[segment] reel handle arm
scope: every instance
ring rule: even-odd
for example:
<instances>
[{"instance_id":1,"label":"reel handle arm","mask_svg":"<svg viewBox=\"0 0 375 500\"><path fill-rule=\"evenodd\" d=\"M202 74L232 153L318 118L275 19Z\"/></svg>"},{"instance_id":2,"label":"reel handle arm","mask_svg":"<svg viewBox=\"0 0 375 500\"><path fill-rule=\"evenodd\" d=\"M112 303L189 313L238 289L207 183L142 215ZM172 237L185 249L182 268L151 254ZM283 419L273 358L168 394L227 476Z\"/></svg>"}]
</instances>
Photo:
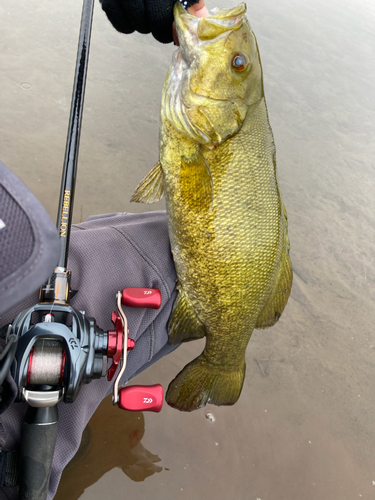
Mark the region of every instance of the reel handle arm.
<instances>
[{"instance_id":1,"label":"reel handle arm","mask_svg":"<svg viewBox=\"0 0 375 500\"><path fill-rule=\"evenodd\" d=\"M112 400L113 404L124 410L133 411L147 411L160 412L163 404L163 387L159 384L148 386L135 385L118 389L121 378L125 371L127 359L127 351L133 349L135 344L133 340L128 338L128 324L126 316L121 306L122 304L129 307L158 309L161 304L161 294L159 289L139 288L130 287L117 292L117 311L112 312L112 320L115 326L115 330L108 332L108 356L113 358L113 363L108 372L108 380L112 380L119 364L121 366L114 382ZM114 353L110 356L109 352Z\"/></svg>"}]
</instances>

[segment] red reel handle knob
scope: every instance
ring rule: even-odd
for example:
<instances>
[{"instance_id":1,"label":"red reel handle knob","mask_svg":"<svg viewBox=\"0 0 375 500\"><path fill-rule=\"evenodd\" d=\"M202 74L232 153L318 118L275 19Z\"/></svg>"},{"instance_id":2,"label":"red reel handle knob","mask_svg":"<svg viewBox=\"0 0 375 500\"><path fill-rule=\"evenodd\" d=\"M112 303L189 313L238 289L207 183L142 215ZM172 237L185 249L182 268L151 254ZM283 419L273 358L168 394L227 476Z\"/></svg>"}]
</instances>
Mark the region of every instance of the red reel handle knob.
<instances>
[{"instance_id":1,"label":"red reel handle knob","mask_svg":"<svg viewBox=\"0 0 375 500\"><path fill-rule=\"evenodd\" d=\"M118 404L119 408L130 411L147 411L160 412L163 404L163 387L159 384L149 386L135 385L121 388L119 391L119 400Z\"/></svg>"},{"instance_id":2,"label":"red reel handle knob","mask_svg":"<svg viewBox=\"0 0 375 500\"><path fill-rule=\"evenodd\" d=\"M159 309L161 304L161 294L159 289L130 287L122 290L122 304L126 306L138 308L148 308Z\"/></svg>"}]
</instances>

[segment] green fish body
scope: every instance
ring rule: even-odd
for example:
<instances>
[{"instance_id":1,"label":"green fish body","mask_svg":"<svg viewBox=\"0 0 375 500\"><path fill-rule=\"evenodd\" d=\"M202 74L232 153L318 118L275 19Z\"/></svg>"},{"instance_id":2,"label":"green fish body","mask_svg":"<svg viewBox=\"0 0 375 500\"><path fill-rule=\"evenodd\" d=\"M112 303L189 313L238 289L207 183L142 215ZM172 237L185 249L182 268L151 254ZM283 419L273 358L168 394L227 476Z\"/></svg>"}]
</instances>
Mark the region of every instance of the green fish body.
<instances>
[{"instance_id":1,"label":"green fish body","mask_svg":"<svg viewBox=\"0 0 375 500\"><path fill-rule=\"evenodd\" d=\"M219 405L230 405L236 402L242 389L245 373L245 353L253 329L271 326L279 319L289 297L292 281L286 213L277 182L275 148L264 97L261 65L256 40L245 16L246 8L244 3L233 9L214 9L209 18L198 19L186 13L177 1L174 12L180 47L175 54L164 86L161 110L160 161L135 191L133 201L156 202L165 192L170 241L178 278L178 293L168 326L170 343L179 343L206 336L206 345L201 355L186 366L170 384L166 397L168 404L183 411L190 411L204 406L207 402Z\"/></svg>"}]
</instances>

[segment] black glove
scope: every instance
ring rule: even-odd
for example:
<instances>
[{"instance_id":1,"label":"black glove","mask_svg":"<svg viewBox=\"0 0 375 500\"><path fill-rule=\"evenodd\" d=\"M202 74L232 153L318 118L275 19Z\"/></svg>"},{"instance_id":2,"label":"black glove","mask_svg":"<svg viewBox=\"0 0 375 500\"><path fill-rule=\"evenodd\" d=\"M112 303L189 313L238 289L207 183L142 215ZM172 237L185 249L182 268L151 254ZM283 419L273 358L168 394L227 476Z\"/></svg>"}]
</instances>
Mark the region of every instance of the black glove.
<instances>
[{"instance_id":1,"label":"black glove","mask_svg":"<svg viewBox=\"0 0 375 500\"><path fill-rule=\"evenodd\" d=\"M135 31L145 34L150 33L161 43L169 43L173 41L172 29L173 17L173 6L176 0L100 0L103 9L115 29L123 33L129 34ZM192 5L199 2L197 0L189 0L187 5Z\"/></svg>"}]
</instances>

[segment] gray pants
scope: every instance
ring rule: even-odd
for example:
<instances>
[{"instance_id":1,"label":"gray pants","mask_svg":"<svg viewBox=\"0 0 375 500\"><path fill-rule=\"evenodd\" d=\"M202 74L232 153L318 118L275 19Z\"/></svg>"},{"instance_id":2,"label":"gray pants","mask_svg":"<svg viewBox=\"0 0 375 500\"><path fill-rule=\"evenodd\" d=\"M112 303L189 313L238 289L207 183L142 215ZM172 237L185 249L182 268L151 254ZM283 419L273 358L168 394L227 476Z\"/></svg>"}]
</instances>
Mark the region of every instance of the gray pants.
<instances>
[{"instance_id":1,"label":"gray pants","mask_svg":"<svg viewBox=\"0 0 375 500\"><path fill-rule=\"evenodd\" d=\"M174 300L174 292L176 276L169 244L165 211L138 214L119 213L91 217L83 223L73 226L70 244L68 268L72 271L72 288L78 290L70 304L77 309L85 311L86 315L95 318L98 326L106 331L114 328L111 319L111 312L116 309L116 292L126 287L159 288L162 298L162 304L159 310L125 308L129 326L130 337L136 341L134 350L129 352L127 366L121 384L129 380L159 359L174 350L176 346L169 346L166 326ZM82 433L89 420L102 400L111 392L113 381L109 383L105 377L91 382L82 388L78 397L73 404L60 403L58 407L59 415L59 429L53 463L48 495L48 499L52 499L56 492L63 469L74 456L80 444ZM14 402L0 417L0 447L5 451L15 449L20 440L20 430L27 404ZM30 299L4 315L0 321L0 327L12 321L18 312L37 302L37 293ZM15 499L17 495L17 487L8 488L2 487L0 491L0 499Z\"/></svg>"}]
</instances>

